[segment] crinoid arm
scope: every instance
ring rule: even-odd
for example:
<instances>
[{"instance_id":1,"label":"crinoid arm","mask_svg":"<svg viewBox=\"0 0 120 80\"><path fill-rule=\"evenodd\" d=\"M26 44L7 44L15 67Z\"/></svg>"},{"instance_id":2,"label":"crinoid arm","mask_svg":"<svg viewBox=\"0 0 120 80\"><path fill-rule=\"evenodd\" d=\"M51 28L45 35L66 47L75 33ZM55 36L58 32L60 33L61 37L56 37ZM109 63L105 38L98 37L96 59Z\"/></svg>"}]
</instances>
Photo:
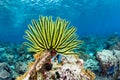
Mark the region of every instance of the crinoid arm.
<instances>
[{"instance_id":1,"label":"crinoid arm","mask_svg":"<svg viewBox=\"0 0 120 80\"><path fill-rule=\"evenodd\" d=\"M33 52L40 52L46 50L54 50L59 53L66 54L68 53L66 52L70 52L74 50L75 49L77 49L82 42L83 41L77 40L78 36L78 35L75 34L76 30L77 29L73 26L71 26L69 27L70 22L67 21L58 17L55 21L53 21L51 16L49 17L40 16L39 19L40 20L32 20L32 25L29 24L28 27L29 29L24 32L28 35L26 35L23 37L29 41L24 43L24 44L28 46L28 51Z\"/></svg>"}]
</instances>

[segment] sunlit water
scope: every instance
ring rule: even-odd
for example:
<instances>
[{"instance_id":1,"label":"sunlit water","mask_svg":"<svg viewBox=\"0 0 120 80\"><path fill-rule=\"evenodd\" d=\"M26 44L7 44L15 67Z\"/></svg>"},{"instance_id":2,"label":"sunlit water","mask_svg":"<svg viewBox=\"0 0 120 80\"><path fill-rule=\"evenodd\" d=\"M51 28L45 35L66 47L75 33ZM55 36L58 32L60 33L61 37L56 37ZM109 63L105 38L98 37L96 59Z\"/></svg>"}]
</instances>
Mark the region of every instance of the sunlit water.
<instances>
[{"instance_id":1,"label":"sunlit water","mask_svg":"<svg viewBox=\"0 0 120 80\"><path fill-rule=\"evenodd\" d=\"M23 41L23 38L24 32L27 28L27 25L31 23L31 19L38 19L39 15L52 16L53 16L54 19L58 16L71 22L71 25L73 25L78 28L77 32L80 36L83 35L89 34L102 35L111 34L115 32L120 33L120 0L0 0L0 41L6 41L19 42Z\"/></svg>"}]
</instances>

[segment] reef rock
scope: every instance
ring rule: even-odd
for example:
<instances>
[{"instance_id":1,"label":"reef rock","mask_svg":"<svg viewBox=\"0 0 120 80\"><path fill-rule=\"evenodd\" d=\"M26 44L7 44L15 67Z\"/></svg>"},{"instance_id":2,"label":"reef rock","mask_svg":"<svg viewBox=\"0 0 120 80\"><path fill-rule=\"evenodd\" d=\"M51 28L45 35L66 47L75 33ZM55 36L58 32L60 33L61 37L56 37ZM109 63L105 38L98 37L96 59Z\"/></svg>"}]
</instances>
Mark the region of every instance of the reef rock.
<instances>
[{"instance_id":1,"label":"reef rock","mask_svg":"<svg viewBox=\"0 0 120 80\"><path fill-rule=\"evenodd\" d=\"M27 70L27 64L22 62L18 62L15 64L15 68L17 69L15 69L17 73L22 74Z\"/></svg>"},{"instance_id":2,"label":"reef rock","mask_svg":"<svg viewBox=\"0 0 120 80\"><path fill-rule=\"evenodd\" d=\"M39 58L36 59L37 61L34 62L29 65L32 65L32 67L30 67L28 71L23 75L17 78L17 80L30 80L30 79L33 75L34 73L34 80L95 80L95 74L89 70L88 69L84 69L84 61L75 56L69 55L65 56L67 55L61 55L63 56L59 59L61 60L59 64L57 57L54 58L53 62L49 63L45 63L47 62L43 60L48 60L47 58L49 57L48 52L47 54L43 54L42 58L40 58L42 60L38 61Z\"/></svg>"},{"instance_id":3,"label":"reef rock","mask_svg":"<svg viewBox=\"0 0 120 80\"><path fill-rule=\"evenodd\" d=\"M99 64L98 66L99 62L97 60L91 59L89 59L85 61L84 65L85 69L89 69L93 71L96 70L100 69L99 68Z\"/></svg>"},{"instance_id":4,"label":"reef rock","mask_svg":"<svg viewBox=\"0 0 120 80\"><path fill-rule=\"evenodd\" d=\"M120 50L120 36L118 34L114 34L112 35L111 35L105 43L106 43L106 49L115 50L113 49L117 50Z\"/></svg>"},{"instance_id":5,"label":"reef rock","mask_svg":"<svg viewBox=\"0 0 120 80\"><path fill-rule=\"evenodd\" d=\"M117 60L115 56L113 55L113 51L107 50L101 50L103 51L98 51L97 54L97 58L102 64L106 64L110 63L112 65L116 64Z\"/></svg>"},{"instance_id":6,"label":"reef rock","mask_svg":"<svg viewBox=\"0 0 120 80\"><path fill-rule=\"evenodd\" d=\"M107 76L112 75L118 75L120 70L120 51L116 50L105 50L101 51L98 51L97 54L97 59L99 60L101 69L102 71L101 72L105 75L109 75Z\"/></svg>"},{"instance_id":7,"label":"reef rock","mask_svg":"<svg viewBox=\"0 0 120 80\"><path fill-rule=\"evenodd\" d=\"M0 48L0 52L3 52L5 49L6 48Z\"/></svg>"},{"instance_id":8,"label":"reef rock","mask_svg":"<svg viewBox=\"0 0 120 80\"><path fill-rule=\"evenodd\" d=\"M10 70L7 63L0 63L0 80L10 80Z\"/></svg>"}]
</instances>

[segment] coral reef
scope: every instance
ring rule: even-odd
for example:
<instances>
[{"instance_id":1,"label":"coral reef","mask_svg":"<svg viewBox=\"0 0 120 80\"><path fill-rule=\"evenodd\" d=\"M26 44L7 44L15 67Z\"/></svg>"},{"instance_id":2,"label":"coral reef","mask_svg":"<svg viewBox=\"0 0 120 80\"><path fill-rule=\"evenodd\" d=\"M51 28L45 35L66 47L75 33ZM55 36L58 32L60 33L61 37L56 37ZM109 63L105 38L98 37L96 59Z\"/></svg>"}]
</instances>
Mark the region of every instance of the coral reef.
<instances>
[{"instance_id":1,"label":"coral reef","mask_svg":"<svg viewBox=\"0 0 120 80\"><path fill-rule=\"evenodd\" d=\"M1 54L0 59L1 64L3 64L6 66L3 68L1 68L1 73L0 74L4 73L4 74L8 73L11 75L9 77L4 80L8 80L13 80L20 75L24 73L27 69L27 64L28 62L32 62L33 61L32 54L31 55L28 51L27 53L25 46L20 44L6 43L1 43L3 44L0 43L1 48L3 48L5 49L1 51L0 54ZM4 76L1 76L3 77L7 76L5 75ZM2 79L0 78L0 80ZM3 79L1 80L3 80L5 79Z\"/></svg>"},{"instance_id":2,"label":"coral reef","mask_svg":"<svg viewBox=\"0 0 120 80\"><path fill-rule=\"evenodd\" d=\"M120 50L120 38L118 34L114 34L110 36L105 43L106 46L105 49L115 50L113 49L117 50Z\"/></svg>"},{"instance_id":3,"label":"coral reef","mask_svg":"<svg viewBox=\"0 0 120 80\"><path fill-rule=\"evenodd\" d=\"M26 46L21 44L9 43L4 43L0 42L0 55L1 53L0 60L0 80L15 80L17 77L17 80L53 80L57 79L60 80L66 79L77 80L87 80L85 79L91 80L119 80L120 78L120 39L119 35L115 34L109 36L100 37L91 35L89 36L85 36L81 37L79 41L77 38L72 41L78 41L79 44L77 46L75 42L75 44L70 42L75 34L76 27L69 27L67 21L63 20L59 18L58 17L56 21L52 21L50 17L42 17L37 21L31 21L34 23L31 25L29 25L30 30L27 30L28 33L30 32L31 34L27 34L26 37L31 37L37 42L33 42L29 40L27 43L31 45L28 45L28 51ZM53 37L49 37L49 38L53 38L54 43L50 43L51 44L59 45L59 41L60 43L64 37L67 41L65 41L62 45L61 43L61 48L57 49L58 48L53 48L53 46L49 49L50 45L44 46L45 44L49 44L47 43L53 40L50 39L49 41L48 36L50 36L46 32L51 32L53 35L53 31L55 31L54 35L56 33L58 34ZM51 29L45 29L45 31L42 27L37 27L43 22L47 22L47 24L41 24L43 25L54 24L54 27L52 27L51 31L49 31ZM40 38L39 33L41 36L44 35L43 37L44 39L43 44L44 49L40 48L40 40L43 38ZM65 35L61 33L61 32L63 24L67 26L65 30L67 33ZM41 33L43 29L45 33L43 34L36 31L39 30L41 31ZM80 41L81 39L83 43L84 44L81 44L79 49L79 47ZM71 36L68 41L67 39L69 38L64 36L66 35ZM71 35L67 34L69 33L68 30L71 31L73 30L73 32L71 32ZM69 48L65 48L69 45L71 49L67 51ZM56 28L53 28L58 24L60 26ZM74 47L73 49L71 45L75 45ZM44 27L46 28L50 28L50 26L48 27ZM28 52L30 50L34 52ZM40 19L42 22L39 23ZM67 46L66 42L69 44ZM30 48L35 48L34 50ZM31 46L35 46L36 47L31 47ZM54 29L58 31L52 30ZM59 37L55 36L59 35ZM77 54L75 53L79 53L79 55ZM96 75L96 79L95 78Z\"/></svg>"},{"instance_id":4,"label":"coral reef","mask_svg":"<svg viewBox=\"0 0 120 80\"><path fill-rule=\"evenodd\" d=\"M0 52L3 52L5 49L6 48L0 48Z\"/></svg>"},{"instance_id":5,"label":"coral reef","mask_svg":"<svg viewBox=\"0 0 120 80\"><path fill-rule=\"evenodd\" d=\"M31 70L36 71L36 76L35 73L33 72L32 72L33 74L34 73L34 80L55 80L57 79L62 80L66 79L64 80L95 80L95 74L89 70L88 69L84 69L83 62L84 61L75 57L76 56L69 55L65 56L67 55L62 55L61 62L62 63L58 63L58 60L55 59L53 63L52 61L52 66L50 70L49 67L50 69L50 65L47 64L48 65L44 65L47 63L46 62L42 63L40 59L39 65L37 68L37 65L35 66L36 68L33 69L33 67L35 64L35 62L30 69L27 73L27 75L25 72L25 75L18 77L17 80L32 80L29 78L31 74L31 72L30 74ZM45 60L45 57L44 58Z\"/></svg>"},{"instance_id":6,"label":"coral reef","mask_svg":"<svg viewBox=\"0 0 120 80\"><path fill-rule=\"evenodd\" d=\"M85 69L89 69L93 71L99 70L99 62L97 60L93 59L87 59L84 64Z\"/></svg>"},{"instance_id":7,"label":"coral reef","mask_svg":"<svg viewBox=\"0 0 120 80\"><path fill-rule=\"evenodd\" d=\"M84 39L84 44L80 44L82 45L80 49L76 51L79 51L80 55L75 58L72 58L75 56L71 55L72 56L67 55L57 54L57 55L52 57L51 62L51 64L49 64L49 70L52 66L52 70L46 72L54 72L55 78L58 73L55 74L55 69L60 71L58 72L61 73L60 68L59 70L60 66L62 69L62 65L69 64L69 65L76 64L75 62L78 61L75 59L84 59L84 69L81 70L84 71L88 71L85 69L89 69L92 70L96 73L96 79L94 80L99 80L103 79L108 80L115 80L119 79L120 73L118 69L118 67L119 67L120 70L120 66L113 66L110 67L108 64L104 65L103 64L105 59L103 59L103 63L97 56L98 54L93 55L89 55L89 53L100 53L104 50L101 49L104 48L108 50L103 53L102 55L98 55L102 57L104 56L105 58L109 58L109 57L105 57L107 56L107 53L111 58L111 56L114 56L116 59L113 63L117 63L115 61L118 61L119 65L120 65L119 61L120 53L119 49L115 48L117 47L110 48L111 45L112 47L112 43L109 47L105 44L107 44L107 41L113 40L118 41L119 38L111 37L112 38L105 37L107 38L99 38L91 37L91 36L86 38L88 38L87 40L84 36L82 39L83 41ZM4 79L3 78L0 80L13 80L17 77L19 76L19 80L22 80L27 74L29 69L34 65L34 62L31 62L39 58L41 55L40 51L35 54L34 55L34 60L33 58L33 54L29 52L26 51L26 47L25 46L20 44L6 43L0 43L0 47L1 49L0 54L1 52L0 61L2 63L6 63L7 69L7 70L2 67L0 67L0 68L2 71L2 73L6 73L6 70L10 75L10 76ZM92 68L96 66L93 61L91 60L98 60L100 64L96 65L100 67L99 68L97 72L93 70L96 69L97 68ZM37 78L41 78L39 76L42 75L41 72L38 71L37 74L40 74ZM112 62L112 59L110 58L109 61ZM99 46L100 44L102 47L102 48ZM24 73L25 73L23 76L21 75ZM97 58L92 58L92 57L96 57ZM100 75L104 75L105 76L100 76ZM67 63L70 62L71 64ZM91 39L91 38L95 38L93 39ZM27 71L26 73L24 72L26 71ZM116 39L111 39L114 38ZM91 49L89 48L92 47ZM56 61L57 58L57 63ZM47 63L48 64L49 60ZM4 77L6 76L1 76ZM110 77L105 77L108 76ZM83 49L84 47L84 51ZM111 55L109 54L113 54ZM23 65L23 69L22 67ZM102 41L104 42L101 42ZM96 42L98 43L95 43ZM86 49L87 48L89 49ZM68 60L65 60L66 59ZM19 66L20 65L22 66Z\"/></svg>"},{"instance_id":8,"label":"coral reef","mask_svg":"<svg viewBox=\"0 0 120 80\"><path fill-rule=\"evenodd\" d=\"M24 63L19 61L19 63L18 61L15 65L15 69L17 73L22 74L27 70L27 63Z\"/></svg>"},{"instance_id":9,"label":"coral reef","mask_svg":"<svg viewBox=\"0 0 120 80\"><path fill-rule=\"evenodd\" d=\"M97 54L98 61L99 60L103 63L101 64L106 64L110 63L112 65L117 64L117 62L116 64L117 60L115 56L114 56L112 51L108 50L101 50L103 51L98 51Z\"/></svg>"},{"instance_id":10,"label":"coral reef","mask_svg":"<svg viewBox=\"0 0 120 80\"><path fill-rule=\"evenodd\" d=\"M105 77L106 75L108 79L108 75L110 80L117 80L119 78L120 74L120 69L119 71L120 67L119 69L120 62L119 58L118 58L120 54L119 52L120 48L119 50L120 46L119 47L120 39L120 38L118 34L113 34L113 35L101 37L93 36L94 35L90 36L87 36L86 38L86 36L80 39L84 41L84 44L81 44L81 48L79 50L83 53L80 56L80 58L84 59L86 61L89 59L94 59L98 61L99 61L99 65L98 63L99 68L97 72L96 73L98 76L99 74L99 77L96 77L99 79L100 75L104 75L100 77L102 78L103 76Z\"/></svg>"},{"instance_id":11,"label":"coral reef","mask_svg":"<svg viewBox=\"0 0 120 80\"><path fill-rule=\"evenodd\" d=\"M104 75L110 76L110 75L115 76L113 77L117 79L114 80L118 79L115 77L117 76L118 77L120 69L119 64L120 66L119 62L120 64L120 59L117 57L120 57L120 51L114 50L103 50L98 52L97 53L97 59L98 59L100 63L101 71Z\"/></svg>"},{"instance_id":12,"label":"coral reef","mask_svg":"<svg viewBox=\"0 0 120 80\"><path fill-rule=\"evenodd\" d=\"M85 36L81 38L81 39L84 43L80 45L82 47L78 50L80 51L84 54L81 55L85 55L86 54L88 56L90 56L85 59L89 59L87 58L91 57L95 56L97 51L103 50L105 46L105 44L104 44L106 40L106 38L100 37L93 35L87 35L89 36Z\"/></svg>"},{"instance_id":13,"label":"coral reef","mask_svg":"<svg viewBox=\"0 0 120 80\"><path fill-rule=\"evenodd\" d=\"M10 68L9 68L7 63L0 63L0 80L10 80L11 73Z\"/></svg>"}]
</instances>

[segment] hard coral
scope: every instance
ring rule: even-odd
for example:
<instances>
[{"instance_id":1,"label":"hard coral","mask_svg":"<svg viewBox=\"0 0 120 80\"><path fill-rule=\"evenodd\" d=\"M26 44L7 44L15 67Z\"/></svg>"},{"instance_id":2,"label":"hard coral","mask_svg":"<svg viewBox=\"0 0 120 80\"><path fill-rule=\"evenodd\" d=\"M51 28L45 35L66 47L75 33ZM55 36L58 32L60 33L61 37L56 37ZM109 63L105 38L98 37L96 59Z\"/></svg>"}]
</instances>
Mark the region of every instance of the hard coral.
<instances>
[{"instance_id":1,"label":"hard coral","mask_svg":"<svg viewBox=\"0 0 120 80\"><path fill-rule=\"evenodd\" d=\"M99 60L102 72L101 70L101 72L105 75L113 75L114 74L115 76L117 72L118 75L120 70L119 64L120 66L119 62L120 64L120 58L119 60L120 55L120 51L114 50L105 50L97 52L97 59Z\"/></svg>"},{"instance_id":2,"label":"hard coral","mask_svg":"<svg viewBox=\"0 0 120 80\"><path fill-rule=\"evenodd\" d=\"M6 80L10 79L11 75L10 76L11 72L10 69L7 63L0 63L0 80Z\"/></svg>"},{"instance_id":3,"label":"hard coral","mask_svg":"<svg viewBox=\"0 0 120 80\"><path fill-rule=\"evenodd\" d=\"M73 56L69 55L65 56L67 55L62 55L61 61L64 63L59 63L55 61L56 62L52 62L52 66L50 70L48 70L50 71L46 70L46 65L43 65L47 62L43 62L43 61L47 61L47 57L46 60L42 60L46 58L45 57L41 57L42 59L35 65L36 62L32 64L32 65L26 75L26 72L25 75L22 76L17 79L18 80L31 80L30 77L33 76L33 75L32 75L33 73L34 74L34 80L54 80L56 79L65 80L63 79L68 80L94 80L95 78L95 77L94 73L88 70L85 70L83 64L83 60L77 58ZM49 68L50 66L47 64L47 65ZM34 70L35 72L35 73L33 72ZM32 67L34 66L35 68ZM32 74L31 75L31 73L32 71ZM46 54L45 55L46 57Z\"/></svg>"},{"instance_id":4,"label":"hard coral","mask_svg":"<svg viewBox=\"0 0 120 80\"><path fill-rule=\"evenodd\" d=\"M85 70L83 67L83 61L81 59L77 59L74 57L70 58L71 56L72 55L66 56L63 55L62 57L64 57L62 58L66 57L66 59L64 59L64 62L66 63L60 64L56 62L53 62L53 66L52 70L49 71L45 71L44 76L40 77L41 76L41 72L39 75L38 73L39 79L43 79L41 78L45 77L44 78L43 80L58 80L56 79L61 80L65 80L63 79L68 80L95 80L95 74L89 70Z\"/></svg>"},{"instance_id":5,"label":"hard coral","mask_svg":"<svg viewBox=\"0 0 120 80\"><path fill-rule=\"evenodd\" d=\"M85 69L89 69L95 71L93 70L98 70L99 69L98 62L97 60L91 59L87 59L89 60L85 61L84 65Z\"/></svg>"},{"instance_id":6,"label":"hard coral","mask_svg":"<svg viewBox=\"0 0 120 80\"><path fill-rule=\"evenodd\" d=\"M106 49L115 50L113 49L117 50L120 50L120 36L118 34L114 34L110 36L106 42Z\"/></svg>"},{"instance_id":7,"label":"hard coral","mask_svg":"<svg viewBox=\"0 0 120 80\"><path fill-rule=\"evenodd\" d=\"M113 52L109 50L102 50L104 51L98 51L97 54L98 61L99 59L102 63L103 64L111 63L111 65L117 64L116 63L117 59L116 58L113 54Z\"/></svg>"},{"instance_id":8,"label":"hard coral","mask_svg":"<svg viewBox=\"0 0 120 80\"><path fill-rule=\"evenodd\" d=\"M17 73L22 74L25 72L26 72L27 68L27 64L22 62L17 62L15 65L15 69Z\"/></svg>"}]
</instances>

